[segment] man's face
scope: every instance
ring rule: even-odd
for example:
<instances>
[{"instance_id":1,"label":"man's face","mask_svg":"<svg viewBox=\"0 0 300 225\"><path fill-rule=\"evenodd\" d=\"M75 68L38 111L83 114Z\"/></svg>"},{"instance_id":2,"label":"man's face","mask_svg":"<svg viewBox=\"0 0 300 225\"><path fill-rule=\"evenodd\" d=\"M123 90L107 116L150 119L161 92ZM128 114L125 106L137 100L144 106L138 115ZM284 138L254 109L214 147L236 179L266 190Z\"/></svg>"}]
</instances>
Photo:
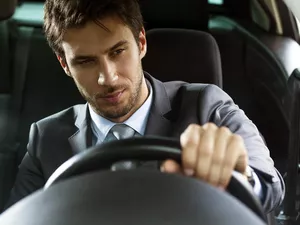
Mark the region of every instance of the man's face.
<instances>
[{"instance_id":1,"label":"man's face","mask_svg":"<svg viewBox=\"0 0 300 225\"><path fill-rule=\"evenodd\" d=\"M67 30L63 39L62 45L65 55L65 61L58 57L61 64L67 74L73 78L81 94L92 107L95 112L115 122L122 122L127 119L141 106L148 96L148 89L142 71L141 60L144 56L146 52L146 47L145 30L141 31L139 37L139 44L135 39L130 29L121 20L116 17L108 17L100 21L108 30L105 29L93 22L88 22L84 27L71 29Z\"/></svg>"}]
</instances>

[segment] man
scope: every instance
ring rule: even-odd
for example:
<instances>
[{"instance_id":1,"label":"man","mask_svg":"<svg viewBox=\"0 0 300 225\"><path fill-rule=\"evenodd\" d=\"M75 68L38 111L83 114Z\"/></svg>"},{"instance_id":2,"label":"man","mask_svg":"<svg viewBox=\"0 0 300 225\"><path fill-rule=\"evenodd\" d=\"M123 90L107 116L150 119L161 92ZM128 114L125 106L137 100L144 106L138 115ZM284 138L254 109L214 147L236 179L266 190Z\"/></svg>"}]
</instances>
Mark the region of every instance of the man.
<instances>
[{"instance_id":1,"label":"man","mask_svg":"<svg viewBox=\"0 0 300 225\"><path fill-rule=\"evenodd\" d=\"M174 82L162 83L142 70L141 60L146 54L147 46L141 13L138 4L135 0L47 0L45 4L45 33L50 46L54 51L65 73L73 79L81 94L87 101L87 105L77 105L35 123L31 127L28 150L20 166L19 173L8 205L10 205L43 186L52 173L64 162L75 154L94 144L100 144L110 138L119 139L122 134L114 128L132 129L132 134L165 136L179 138L182 146L182 166L169 159L161 164L161 171L171 173L180 173L203 180L221 189L225 189L229 182L233 169L245 175L245 179L251 179L254 190L260 198L267 213L279 205L282 200L284 187L282 179L274 167L268 151L256 128L240 109L234 104L229 96L214 85L199 85L199 90L195 93L197 97L195 101L190 103L199 105L200 112L191 112L181 109L182 89L190 86L183 82Z\"/></svg>"}]
</instances>

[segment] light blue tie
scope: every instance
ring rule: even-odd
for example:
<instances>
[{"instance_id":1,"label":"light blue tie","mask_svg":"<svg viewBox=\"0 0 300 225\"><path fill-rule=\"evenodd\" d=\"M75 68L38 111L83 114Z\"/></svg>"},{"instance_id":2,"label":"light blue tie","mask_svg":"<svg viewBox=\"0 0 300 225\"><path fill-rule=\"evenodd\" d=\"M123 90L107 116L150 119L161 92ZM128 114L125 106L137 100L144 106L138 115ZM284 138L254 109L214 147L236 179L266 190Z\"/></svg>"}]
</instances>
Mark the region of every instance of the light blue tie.
<instances>
[{"instance_id":1,"label":"light blue tie","mask_svg":"<svg viewBox=\"0 0 300 225\"><path fill-rule=\"evenodd\" d=\"M135 136L139 136L139 135L134 129L129 126L125 124L115 124L110 130L103 142L105 143L106 142L117 140L127 139L132 137ZM111 170L113 171L120 170L127 170L137 168L138 162L134 161L121 161L115 163L111 166Z\"/></svg>"},{"instance_id":2,"label":"light blue tie","mask_svg":"<svg viewBox=\"0 0 300 225\"><path fill-rule=\"evenodd\" d=\"M105 138L103 142L107 142L115 140L119 140L131 138L131 137L135 136L135 130L129 126L125 124L116 124L111 128L109 132Z\"/></svg>"}]
</instances>

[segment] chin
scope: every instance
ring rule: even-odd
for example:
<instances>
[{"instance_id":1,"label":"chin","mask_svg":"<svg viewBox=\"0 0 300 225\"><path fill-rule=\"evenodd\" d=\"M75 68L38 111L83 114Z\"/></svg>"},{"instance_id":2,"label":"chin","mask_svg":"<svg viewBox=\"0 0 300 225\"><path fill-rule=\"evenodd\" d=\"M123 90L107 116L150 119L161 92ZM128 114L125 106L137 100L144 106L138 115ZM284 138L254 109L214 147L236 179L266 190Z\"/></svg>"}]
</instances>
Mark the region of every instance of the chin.
<instances>
[{"instance_id":1,"label":"chin","mask_svg":"<svg viewBox=\"0 0 300 225\"><path fill-rule=\"evenodd\" d=\"M121 119L127 116L131 110L131 108L120 107L116 106L112 106L111 109L102 110L100 109L97 110L99 115L100 115L108 119L114 119L112 120Z\"/></svg>"},{"instance_id":2,"label":"chin","mask_svg":"<svg viewBox=\"0 0 300 225\"><path fill-rule=\"evenodd\" d=\"M134 103L133 99L126 99L126 98L115 104L113 104L103 105L103 102L93 102L94 110L97 114L102 116L110 120L121 122L124 120L128 119L132 114L133 109L135 104Z\"/></svg>"}]
</instances>

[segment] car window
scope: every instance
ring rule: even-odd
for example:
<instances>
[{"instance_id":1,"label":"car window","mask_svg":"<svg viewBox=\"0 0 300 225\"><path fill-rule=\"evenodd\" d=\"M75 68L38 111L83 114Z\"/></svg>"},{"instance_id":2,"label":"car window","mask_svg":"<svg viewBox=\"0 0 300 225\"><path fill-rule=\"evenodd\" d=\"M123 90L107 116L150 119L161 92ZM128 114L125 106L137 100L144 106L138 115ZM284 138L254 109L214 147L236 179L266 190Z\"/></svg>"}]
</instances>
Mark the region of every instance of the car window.
<instances>
[{"instance_id":1,"label":"car window","mask_svg":"<svg viewBox=\"0 0 300 225\"><path fill-rule=\"evenodd\" d=\"M294 13L295 17L297 17L299 21L300 19L300 4L299 0L284 0L284 1L291 11Z\"/></svg>"},{"instance_id":2,"label":"car window","mask_svg":"<svg viewBox=\"0 0 300 225\"><path fill-rule=\"evenodd\" d=\"M284 1L289 8L293 14L295 18L297 24L299 35L300 33L300 4L299 0L284 0Z\"/></svg>"},{"instance_id":3,"label":"car window","mask_svg":"<svg viewBox=\"0 0 300 225\"><path fill-rule=\"evenodd\" d=\"M295 18L296 20L297 25L299 34L300 34L300 23L299 19Z\"/></svg>"},{"instance_id":4,"label":"car window","mask_svg":"<svg viewBox=\"0 0 300 225\"><path fill-rule=\"evenodd\" d=\"M224 0L208 0L209 4L220 5L222 5L224 2Z\"/></svg>"}]
</instances>

